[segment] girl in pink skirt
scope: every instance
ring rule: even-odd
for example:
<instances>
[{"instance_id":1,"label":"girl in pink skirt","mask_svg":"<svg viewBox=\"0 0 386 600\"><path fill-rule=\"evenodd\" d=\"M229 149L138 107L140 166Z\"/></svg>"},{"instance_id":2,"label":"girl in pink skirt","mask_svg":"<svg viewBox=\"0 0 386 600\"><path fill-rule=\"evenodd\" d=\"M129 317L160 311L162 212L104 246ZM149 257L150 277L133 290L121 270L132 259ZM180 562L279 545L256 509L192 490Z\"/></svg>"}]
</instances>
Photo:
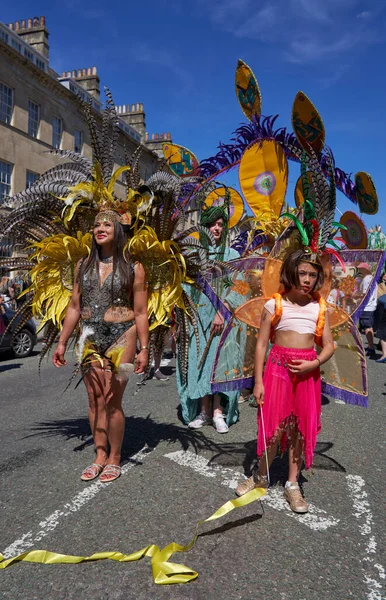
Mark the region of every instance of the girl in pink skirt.
<instances>
[{"instance_id":1,"label":"girl in pink skirt","mask_svg":"<svg viewBox=\"0 0 386 600\"><path fill-rule=\"evenodd\" d=\"M255 379L254 394L258 403L258 441L257 454L260 459L258 470L253 476L239 485L235 493L240 496L257 487L268 487L267 468L275 456L280 442L282 451L289 447L289 472L283 495L294 512L303 513L308 512L308 506L299 489L298 482L303 456L307 470L312 464L317 435L320 431L321 397L320 366L334 354L334 345L329 325L325 301L318 293L324 282L323 268L317 254L301 249L288 256L282 266L280 280L284 290L281 294L277 294L265 304L255 353ZM274 344L268 356L263 376L263 368L270 337ZM315 350L315 342L323 348L318 356ZM262 456L267 446L267 456Z\"/></svg>"}]
</instances>

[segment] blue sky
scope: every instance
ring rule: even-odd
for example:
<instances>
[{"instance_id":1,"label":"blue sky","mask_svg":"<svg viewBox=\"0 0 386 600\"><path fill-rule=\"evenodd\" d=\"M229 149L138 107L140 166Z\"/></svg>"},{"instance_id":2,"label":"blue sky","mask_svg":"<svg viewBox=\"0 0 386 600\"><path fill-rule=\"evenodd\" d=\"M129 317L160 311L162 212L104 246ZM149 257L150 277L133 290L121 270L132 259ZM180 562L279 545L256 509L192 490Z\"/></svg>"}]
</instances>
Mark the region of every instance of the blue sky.
<instances>
[{"instance_id":1,"label":"blue sky","mask_svg":"<svg viewBox=\"0 0 386 600\"><path fill-rule=\"evenodd\" d=\"M372 175L380 200L380 211L375 217L363 216L367 226L380 222L386 231L386 113L386 2L382 0L229 0L144 0L125 3L81 0L41 1L14 0L3 4L0 18L4 23L45 14L50 35L50 65L59 72L96 65L103 84L111 88L116 104L144 102L148 132L171 132L174 141L188 147L201 159L215 154L219 140L227 142L238 125L245 120L237 102L234 90L234 75L237 59L242 58L255 72L263 96L263 113L267 115L279 113L278 125L290 127L291 106L296 93L300 88L311 98L324 120L328 144L332 147L337 165L347 172L367 171ZM338 206L341 211L357 209L339 193ZM292 165L289 181L296 181L300 167Z\"/></svg>"}]
</instances>

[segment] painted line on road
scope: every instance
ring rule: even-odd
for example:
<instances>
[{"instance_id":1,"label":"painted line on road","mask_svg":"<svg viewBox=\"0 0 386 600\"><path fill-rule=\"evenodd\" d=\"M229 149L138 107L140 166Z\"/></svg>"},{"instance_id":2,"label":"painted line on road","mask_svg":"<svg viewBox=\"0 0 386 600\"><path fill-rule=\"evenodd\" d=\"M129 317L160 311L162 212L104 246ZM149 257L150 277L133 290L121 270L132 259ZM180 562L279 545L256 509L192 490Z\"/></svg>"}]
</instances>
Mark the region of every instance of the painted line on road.
<instances>
[{"instance_id":1,"label":"painted line on road","mask_svg":"<svg viewBox=\"0 0 386 600\"><path fill-rule=\"evenodd\" d=\"M374 520L367 494L365 490L365 481L361 476L353 475L347 475L346 478L354 510L353 515L358 521L359 532L366 538L365 555L363 559L364 569L364 579L368 589L367 600L382 600L382 595L383 583L380 581L386 578L384 567L375 561L375 557L377 546L375 535L373 533Z\"/></svg>"},{"instance_id":2,"label":"painted line on road","mask_svg":"<svg viewBox=\"0 0 386 600\"><path fill-rule=\"evenodd\" d=\"M103 483L98 480L78 493L67 503L60 509L55 511L45 519L39 523L37 531L32 530L25 534L19 539L10 544L3 552L4 558L9 558L18 555L35 546L36 542L39 542L53 531L64 519L78 511L91 501L100 491L115 482ZM130 458L130 462L121 467L121 478L141 461L142 462L152 451L148 446L144 446L141 450Z\"/></svg>"},{"instance_id":3,"label":"painted line on road","mask_svg":"<svg viewBox=\"0 0 386 600\"><path fill-rule=\"evenodd\" d=\"M233 490L237 487L239 481L241 481L246 478L240 471L227 467L223 467L216 465L210 465L210 460L202 456L198 456L194 452L181 450L163 455L167 458L184 467L189 467L201 475L210 478L216 478L221 479L221 484ZM312 530L317 531L324 531L331 527L336 526L340 520L330 516L323 510L309 503L309 513L302 515L293 513L284 498L282 490L275 488L269 488L267 495L260 500L275 510L282 511L289 517L295 519Z\"/></svg>"}]
</instances>

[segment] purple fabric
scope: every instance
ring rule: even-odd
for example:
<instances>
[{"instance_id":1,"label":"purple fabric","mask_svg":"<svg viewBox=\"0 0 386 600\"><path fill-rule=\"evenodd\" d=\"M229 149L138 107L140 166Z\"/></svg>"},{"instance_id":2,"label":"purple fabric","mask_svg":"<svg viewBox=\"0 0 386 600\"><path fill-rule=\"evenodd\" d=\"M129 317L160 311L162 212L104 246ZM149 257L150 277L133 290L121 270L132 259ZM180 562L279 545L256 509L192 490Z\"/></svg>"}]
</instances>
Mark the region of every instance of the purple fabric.
<instances>
[{"instance_id":1,"label":"purple fabric","mask_svg":"<svg viewBox=\"0 0 386 600\"><path fill-rule=\"evenodd\" d=\"M212 391L213 393L240 390L246 388L252 389L254 385L254 377L247 377L249 378L237 379L226 382L219 383L217 382L211 384Z\"/></svg>"},{"instance_id":2,"label":"purple fabric","mask_svg":"<svg viewBox=\"0 0 386 600\"><path fill-rule=\"evenodd\" d=\"M287 158L292 161L299 162L297 156L293 155L287 146L293 146L301 150L301 148L294 133L288 133L285 127L274 129L274 125L279 115L264 117L253 117L252 122L248 124L243 124L235 131L229 144L219 143L219 152L214 156L200 162L200 174L205 179L209 179L215 176L220 171L224 171L228 170L237 164L240 160L246 148L251 144L259 140L272 139L282 144L286 153ZM335 179L336 187L347 197L354 203L357 204L356 195L356 188L355 184L347 173L338 168L334 168ZM329 163L332 155L329 148L325 148L321 153L319 157L319 161L323 171L327 176L329 173Z\"/></svg>"},{"instance_id":3,"label":"purple fabric","mask_svg":"<svg viewBox=\"0 0 386 600\"><path fill-rule=\"evenodd\" d=\"M229 310L224 304L206 280L199 274L198 283L199 287L201 288L203 292L209 299L213 305L216 310L220 312L223 317L228 321L231 318L232 314Z\"/></svg>"},{"instance_id":4,"label":"purple fabric","mask_svg":"<svg viewBox=\"0 0 386 600\"><path fill-rule=\"evenodd\" d=\"M329 384L322 382L322 393L323 393L333 398L341 400L348 404L360 406L368 408L368 396L363 396L363 395L341 389Z\"/></svg>"}]
</instances>

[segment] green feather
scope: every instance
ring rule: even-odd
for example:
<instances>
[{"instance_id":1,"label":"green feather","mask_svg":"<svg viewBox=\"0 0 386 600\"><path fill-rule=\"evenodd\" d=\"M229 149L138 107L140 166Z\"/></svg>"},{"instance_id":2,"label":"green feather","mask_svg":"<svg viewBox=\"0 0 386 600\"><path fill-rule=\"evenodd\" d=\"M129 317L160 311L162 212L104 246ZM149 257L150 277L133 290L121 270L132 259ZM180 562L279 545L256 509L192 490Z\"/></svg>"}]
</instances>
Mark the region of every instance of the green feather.
<instances>
[{"instance_id":1,"label":"green feather","mask_svg":"<svg viewBox=\"0 0 386 600\"><path fill-rule=\"evenodd\" d=\"M309 238L305 229L299 220L296 216L290 213L285 213L280 217L287 217L291 219L294 223L298 229L300 233L302 241L305 247L309 245Z\"/></svg>"},{"instance_id":2,"label":"green feather","mask_svg":"<svg viewBox=\"0 0 386 600\"><path fill-rule=\"evenodd\" d=\"M329 240L328 240L327 244L331 245L332 246L339 251L341 251L341 247L340 247L334 242L335 241L331 239Z\"/></svg>"},{"instance_id":3,"label":"green feather","mask_svg":"<svg viewBox=\"0 0 386 600\"><path fill-rule=\"evenodd\" d=\"M347 227L346 226L342 224L337 222L333 222L332 225L333 226L338 229L345 230L347 230Z\"/></svg>"}]
</instances>

